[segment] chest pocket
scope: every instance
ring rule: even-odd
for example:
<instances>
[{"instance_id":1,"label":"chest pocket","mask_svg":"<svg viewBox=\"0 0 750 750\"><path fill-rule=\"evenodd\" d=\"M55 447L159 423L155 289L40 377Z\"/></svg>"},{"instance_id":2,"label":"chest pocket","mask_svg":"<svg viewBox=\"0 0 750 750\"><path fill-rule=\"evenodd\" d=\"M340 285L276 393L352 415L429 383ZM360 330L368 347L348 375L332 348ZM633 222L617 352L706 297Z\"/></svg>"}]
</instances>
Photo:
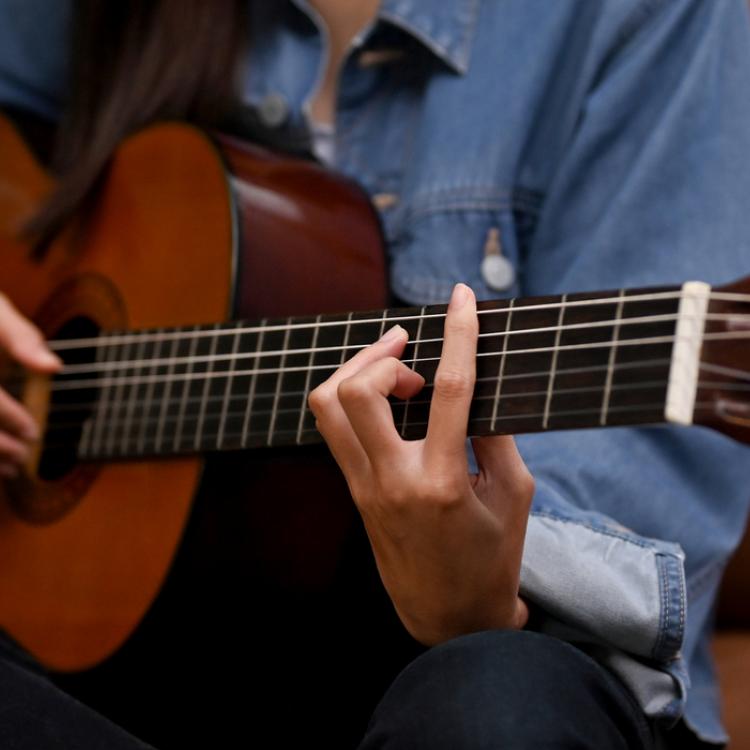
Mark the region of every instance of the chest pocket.
<instances>
[{"instance_id":1,"label":"chest pocket","mask_svg":"<svg viewBox=\"0 0 750 750\"><path fill-rule=\"evenodd\" d=\"M449 205L429 201L417 206L385 216L384 221L389 250L391 287L396 295L410 304L430 304L446 302L456 282L462 281L472 287L479 300L520 295L523 287L523 255L535 227L538 206L529 201L483 201L467 197L463 200L455 198Z\"/></svg>"}]
</instances>

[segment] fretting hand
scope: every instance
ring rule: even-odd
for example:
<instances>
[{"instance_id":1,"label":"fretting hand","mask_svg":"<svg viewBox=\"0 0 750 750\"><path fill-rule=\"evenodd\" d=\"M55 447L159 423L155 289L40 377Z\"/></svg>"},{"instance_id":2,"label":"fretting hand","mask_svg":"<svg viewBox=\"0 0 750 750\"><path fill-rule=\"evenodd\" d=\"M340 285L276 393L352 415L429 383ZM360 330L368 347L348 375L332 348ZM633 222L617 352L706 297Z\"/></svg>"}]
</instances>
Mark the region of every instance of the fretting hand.
<instances>
[{"instance_id":1,"label":"fretting hand","mask_svg":"<svg viewBox=\"0 0 750 750\"><path fill-rule=\"evenodd\" d=\"M50 351L38 329L18 312L5 295L0 293L0 348L9 356L31 370L41 373L54 373L63 365L58 357ZM39 428L27 410L0 387L0 477L15 477L29 455L30 444L39 438Z\"/></svg>"},{"instance_id":2,"label":"fretting hand","mask_svg":"<svg viewBox=\"0 0 750 750\"><path fill-rule=\"evenodd\" d=\"M342 470L365 525L384 584L405 627L419 641L429 646L465 633L494 628L521 628L529 613L518 595L519 575L526 526L534 483L510 436L474 438L473 445L479 469L478 475L469 475L465 445L467 425L475 379L478 324L474 294L461 283L454 290L446 317L443 349L436 375L426 438L407 442L398 435L387 397L412 398L423 388L424 379L397 359L407 343L406 331L396 325L377 342L357 354L310 394L309 402L319 429Z\"/></svg>"}]
</instances>

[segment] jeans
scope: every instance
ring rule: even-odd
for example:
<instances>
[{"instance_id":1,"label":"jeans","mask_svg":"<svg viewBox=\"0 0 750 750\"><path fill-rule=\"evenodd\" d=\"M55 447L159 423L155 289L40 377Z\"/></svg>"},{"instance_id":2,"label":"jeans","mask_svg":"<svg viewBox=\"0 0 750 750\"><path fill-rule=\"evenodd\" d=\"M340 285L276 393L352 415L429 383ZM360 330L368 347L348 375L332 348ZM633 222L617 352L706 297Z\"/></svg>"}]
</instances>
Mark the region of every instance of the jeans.
<instances>
[{"instance_id":1,"label":"jeans","mask_svg":"<svg viewBox=\"0 0 750 750\"><path fill-rule=\"evenodd\" d=\"M358 750L442 750L569 748L584 750L658 750L669 746L655 735L634 700L617 679L577 648L557 639L527 631L490 631L457 638L423 653L398 676L376 709ZM0 746L23 750L148 750L149 746L57 688L29 657L11 644L0 639ZM248 739L239 745L274 744L271 737L253 739L251 726ZM674 738L673 747L689 748L689 737L680 735L681 739Z\"/></svg>"}]
</instances>

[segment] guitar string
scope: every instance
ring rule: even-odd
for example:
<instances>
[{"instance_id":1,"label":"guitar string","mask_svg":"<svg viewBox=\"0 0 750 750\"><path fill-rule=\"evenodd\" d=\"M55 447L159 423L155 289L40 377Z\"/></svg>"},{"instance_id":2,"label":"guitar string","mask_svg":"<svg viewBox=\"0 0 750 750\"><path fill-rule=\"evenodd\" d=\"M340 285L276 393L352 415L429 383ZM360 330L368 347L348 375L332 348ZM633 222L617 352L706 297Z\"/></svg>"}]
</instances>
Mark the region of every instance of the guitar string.
<instances>
[{"instance_id":1,"label":"guitar string","mask_svg":"<svg viewBox=\"0 0 750 750\"><path fill-rule=\"evenodd\" d=\"M78 374L93 372L113 372L135 368L180 365L193 365L197 363L211 363L225 361L231 363L243 359L258 359L271 357L342 353L354 349L360 350L365 346L358 344L328 346L292 349L277 349L255 353L247 352L192 356L127 360L116 359L108 361L97 361L65 365L57 374L61 375ZM675 321L682 317L688 319L705 318L714 321L731 321L741 317L750 325L750 315L742 316L727 314L708 314L704 316L690 315L666 314L633 318L616 319L586 323L566 324L534 328L498 331L490 331L477 334L480 340L509 336L572 331L620 325L648 325ZM419 346L423 344L442 343L444 337L423 338L408 339L405 345ZM206 341L216 340L212 334L206 334Z\"/></svg>"},{"instance_id":2,"label":"guitar string","mask_svg":"<svg viewBox=\"0 0 750 750\"><path fill-rule=\"evenodd\" d=\"M128 403L124 401L117 404L111 404L105 421L108 429L115 429L127 423L126 416L116 414ZM620 392L640 390L652 388L666 388L666 380L654 380L637 383L620 384L612 388ZM586 393L603 393L604 385L556 389L553 396ZM528 398L547 395L547 390L503 394L499 400L509 399ZM135 422L149 424L159 422L160 416L145 413L129 417ZM83 423L79 421L65 423L53 422L49 431L77 428ZM307 405L293 408L277 409L277 414L297 414L301 411L311 411ZM472 403L495 400L494 395L472 395ZM251 410L251 418L264 417L272 414L272 410ZM423 406L431 403L431 398L417 400L411 399L410 404L414 406ZM237 417L245 414L245 409L227 411L227 417ZM176 422L179 415L170 415L160 420L164 422ZM391 402L394 408L406 406L405 399ZM185 420L198 419L198 415L185 416ZM302 396L302 391L295 394L283 394L287 396ZM432 387L435 383L425 383L424 389ZM264 397L274 398L274 394L264 394ZM702 387L713 387L717 384L710 384ZM483 380L492 380L490 377Z\"/></svg>"},{"instance_id":3,"label":"guitar string","mask_svg":"<svg viewBox=\"0 0 750 750\"><path fill-rule=\"evenodd\" d=\"M175 338L190 338L207 335L208 329L194 330L180 330L152 334L147 331L103 334L96 337L77 339L61 339L50 342L53 350L58 351L102 345L113 345L131 343L137 339L144 338L156 341ZM216 336L277 331L284 332L289 329L298 329L320 327L342 326L346 321L342 318L329 321L311 321L273 325L249 324L244 327L232 327L230 322L227 327L215 331ZM672 291L633 295L624 298L626 302L642 302L660 300L679 299L683 294L682 289ZM573 300L565 304L565 308L593 306L607 304L616 305L620 296L581 300ZM750 295L716 292L708 292L710 300L732 301L750 304ZM386 319L388 323L416 321L421 317L428 318L445 318L445 311L422 316L413 314L395 315ZM542 310L558 310L561 306L561 302L514 306L514 310L519 313ZM351 321L351 325L378 324L382 323L384 311L374 312L376 317ZM478 309L477 315L501 314L507 311L507 306ZM522 298L516 298L515 303L523 302Z\"/></svg>"},{"instance_id":4,"label":"guitar string","mask_svg":"<svg viewBox=\"0 0 750 750\"><path fill-rule=\"evenodd\" d=\"M76 374L101 372L116 373L143 367L171 367L177 365L191 366L197 363L214 363L218 361L225 361L232 365L239 360L248 359L257 360L263 357L293 356L297 355L325 353L331 354L355 349L360 350L367 346L354 344L343 346L317 347L302 349L264 351L256 353L249 352L214 355L191 356L150 359L97 361L89 363L66 365L55 375L62 376ZM502 338L510 335L544 333L558 331L563 332L598 327L606 327L619 323L626 325L647 325L676 320L678 315L655 316L606 321L598 321L586 324L570 324L541 328L479 333L479 339ZM730 321L746 317L750 322L750 316L742 316L727 314L709 314L705 316L712 320ZM443 342L442 338L408 340L404 346ZM0 374L0 378L7 385L24 380L23 376L15 373L12 378L4 377ZM207 339L213 339L208 334Z\"/></svg>"},{"instance_id":5,"label":"guitar string","mask_svg":"<svg viewBox=\"0 0 750 750\"><path fill-rule=\"evenodd\" d=\"M750 373L745 373L747 385L697 379L696 390L719 389L734 391L750 391ZM51 405L49 414L72 411L87 412L93 409L97 402L95 401ZM185 401L191 404L198 402L205 404L214 401L231 402L237 400L247 403L245 394L234 394L228 400L221 396L204 398L172 399L172 403ZM620 391L660 387L666 387L667 380L659 380L636 384L618 384L613 386L614 390ZM670 359L663 359L615 365L614 370L632 369L638 367L655 367L669 365ZM552 395L603 391L605 385L564 389L556 388ZM587 368L572 368L559 370L557 374L582 374L609 369L607 365ZM63 423L53 421L48 431L79 428L85 420ZM541 371L536 373L509 375L505 379L521 380L547 376L548 372ZM146 424L154 423L159 424L177 419L163 415L160 410L160 415L149 415ZM535 392L505 393L500 400L512 398L531 397L547 392ZM302 397L303 391L282 391L279 397L286 398ZM308 406L303 408L283 409L278 413L298 413L310 410ZM271 412L251 409L249 413L253 417L263 417ZM472 401L480 401L494 399L494 395L472 396ZM112 404L108 410L113 414L122 409L123 403ZM476 383L494 382L496 378L492 376L477 378ZM228 411L226 416L231 417L247 413L246 407L239 411ZM270 398L274 394L258 394L254 397L253 402L263 398ZM108 427L119 420L115 417L107 417L106 422ZM429 404L429 400L411 401L415 405ZM144 424L143 414L135 419L140 426ZM434 386L434 382L425 382L424 389ZM144 401L136 399L135 404L140 404ZM401 402L394 402L394 406L398 406ZM195 418L188 415L185 420Z\"/></svg>"},{"instance_id":6,"label":"guitar string","mask_svg":"<svg viewBox=\"0 0 750 750\"><path fill-rule=\"evenodd\" d=\"M704 369L717 374L725 375L729 377L733 377L737 379L750 381L750 372L735 368L718 365L711 363L701 363L700 366Z\"/></svg>"},{"instance_id":7,"label":"guitar string","mask_svg":"<svg viewBox=\"0 0 750 750\"><path fill-rule=\"evenodd\" d=\"M626 413L647 412L655 409L662 415L664 407L663 402L611 407L610 413ZM593 409L584 409L551 411L549 415L550 419L574 416L600 415L600 407ZM299 434L315 436L319 442L324 441L316 427L300 429L294 428L279 430L274 434L277 438L284 435L295 436ZM543 412L532 412L513 415L495 416L496 421L539 419L543 417ZM255 431L249 430L244 435L250 438L255 436L263 440L264 445L267 434L267 429ZM694 410L714 409L714 402L696 402ZM192 447L192 437L187 434L186 439L191 442L191 450L178 448L173 453L197 453ZM491 422L492 416L472 419L469 426L484 422ZM50 449L59 448L70 448L70 443L53 443L45 447ZM224 439L228 441L242 436L242 432L227 432ZM410 428L422 428L428 425L427 421L410 423ZM87 457L93 460L100 458L106 458L108 454L98 453L97 455ZM136 454L114 452L108 455L113 457ZM210 442L215 440L215 435L209 434L204 437ZM279 444L293 444L298 441L290 440ZM664 420L655 420L652 424L662 424ZM151 455L146 451L142 455ZM550 431L557 429L553 426Z\"/></svg>"},{"instance_id":8,"label":"guitar string","mask_svg":"<svg viewBox=\"0 0 750 750\"><path fill-rule=\"evenodd\" d=\"M94 362L82 364L65 365L57 374L64 375L79 375L86 372L104 372L141 367L165 367L172 364L191 365L202 362L230 362L240 359L260 359L264 357L299 356L306 354L333 354L354 349L362 349L370 345L354 344L338 345L296 349L275 349L266 351L231 354L202 355L194 357L176 357L161 359L116 360L112 362ZM488 331L479 334L479 339L545 333L564 332L594 328L607 328L619 322L623 325L646 325L676 321L680 315L671 314L640 317L598 321L590 323L573 323L556 326L547 326L540 328L527 328L505 331ZM443 338L416 338L407 340L405 346L443 343ZM206 334L206 341L213 339L213 335ZM746 317L750 324L750 314Z\"/></svg>"},{"instance_id":9,"label":"guitar string","mask_svg":"<svg viewBox=\"0 0 750 750\"><path fill-rule=\"evenodd\" d=\"M148 414L137 417L132 429L148 427L156 423L178 422L179 415L166 416L162 417ZM640 383L630 383L613 386L612 390L620 392L659 388L666 387L665 381L647 381ZM734 391L750 392L750 385L705 382L698 383L697 390L720 389ZM597 394L604 392L604 385L579 388L567 388L556 390L553 396L587 393ZM81 428L82 421L74 422L53 422L45 435ZM532 391L523 393L507 393L502 395L499 400L519 398L530 398L547 395L547 391ZM111 416L107 419L107 429L116 430L126 421L123 417ZM277 409L276 414L297 414L301 411L311 413L309 407L298 408ZM493 395L474 395L471 403L494 400ZM251 418L270 416L271 410L251 411ZM244 416L246 410L235 411L226 411L227 418ZM410 402L412 406L424 406L431 403L429 398ZM391 401L393 409L406 405L406 401ZM115 415L122 405L111 407L111 413ZM188 422L193 419L198 419L198 416L188 416L183 419ZM205 433L203 438L212 437L210 433ZM302 396L302 390L293 395ZM424 387L431 387L431 382Z\"/></svg>"},{"instance_id":10,"label":"guitar string","mask_svg":"<svg viewBox=\"0 0 750 750\"><path fill-rule=\"evenodd\" d=\"M617 371L640 368L647 368L667 365L672 361L668 358L651 359L622 363L616 363L612 368ZM609 369L609 364L557 369L557 375L588 374ZM90 401L73 402L67 401L63 403L54 404L49 408L56 411L83 410L92 408L96 401ZM531 379L549 376L549 370L538 370L526 373L512 373L503 375L503 382ZM283 397L302 396L304 392L299 390L288 390L281 393ZM494 382L498 379L496 375L475 378L477 383ZM190 397L183 399L176 395L173 399L182 400L189 404L199 401L200 397ZM233 393L228 400L239 399L247 400L247 394L241 393ZM224 400L223 396L207 396L207 402ZM273 394L258 393L254 398L272 397ZM234 378L236 372L227 371L225 376ZM339 365L330 365L332 371Z\"/></svg>"},{"instance_id":11,"label":"guitar string","mask_svg":"<svg viewBox=\"0 0 750 750\"><path fill-rule=\"evenodd\" d=\"M161 338L190 338L207 335L208 329L200 330L177 330L160 334L151 334L146 331L105 334L99 336L81 339L63 339L53 340L50 344L55 351L91 347L101 343L108 345L131 343L135 340L142 338L157 340ZM249 324L243 328L229 327L217 330L215 335L231 335L237 333L284 332L289 329L298 329L319 327L343 326L347 323L344 317L335 320L314 322L314 320L298 323L271 325ZM678 299L682 294L681 290L635 295L624 298L629 302L640 302L670 299ZM398 315L385 319L387 323L418 321L420 317L429 318L445 318L446 314L445 310L423 316L410 314ZM593 306L603 304L616 304L618 297L587 300L572 300L565 307ZM561 303L540 303L513 308L517 313L541 310L558 310ZM369 311L374 317L358 320L351 320L351 325L382 324L384 311ZM478 309L477 315L502 314L507 308L494 308Z\"/></svg>"},{"instance_id":12,"label":"guitar string","mask_svg":"<svg viewBox=\"0 0 750 750\"><path fill-rule=\"evenodd\" d=\"M55 433L68 432L81 428L82 422L59 423L55 421L46 432L44 443L45 449L53 445L63 445L63 443L50 443L45 438ZM177 422L179 417L176 415L163 418L151 417L136 420L132 428L148 428L157 423L170 423ZM631 384L615 388L619 392L651 389L665 386L662 381L653 381L640 384ZM206 431L202 435L198 429L185 433L184 439L191 441L212 440L219 437L219 432ZM603 393L603 387L557 390L554 395L589 392L595 395ZM527 393L505 394L500 400L504 399L546 396L546 390ZM280 415L307 413L311 414L309 407L302 408L277 409L275 414ZM121 430L118 442L124 444L136 439L145 444L145 437L142 441L140 436L128 436L128 430ZM113 430L119 429L126 420L111 416L106 421L107 428ZM272 414L271 410L252 412L251 418L263 418ZM391 402L394 413L401 418L397 407L406 407L406 401ZM487 395L472 397L472 403L493 400L494 396ZM699 385L698 390L713 388L724 388L724 384L718 383ZM245 410L227 412L227 418L244 416ZM429 400L410 401L412 406L422 406L430 404ZM750 386L734 386L731 390L750 391ZM184 421L188 422L199 417L186 417ZM268 428L257 432L268 435ZM522 412L518 418L528 418ZM469 417L470 423L479 418ZM287 430L273 430L274 434ZM413 423L407 421L407 427L411 427ZM510 418L518 415L509 415L503 418Z\"/></svg>"},{"instance_id":13,"label":"guitar string","mask_svg":"<svg viewBox=\"0 0 750 750\"><path fill-rule=\"evenodd\" d=\"M96 388L100 389L128 385L145 385L152 382L178 381L208 379L227 376L227 371L176 373L169 376L156 374L124 376L109 378L97 378L82 380L71 380L53 381L50 391L64 391ZM477 359L517 355L542 354L557 351L578 351L614 347L623 347L642 346L673 343L679 337L675 335L646 337L638 339L622 339L587 343L525 349L509 350L505 352L481 352L476 355ZM279 368L258 368L233 371L235 376L287 374L294 372L307 372L311 370L335 370L339 365L317 365ZM702 341L733 341L750 339L750 331L734 332L704 333L702 337ZM400 360L405 364L433 362L439 362L440 356ZM246 359L255 359L251 356Z\"/></svg>"}]
</instances>

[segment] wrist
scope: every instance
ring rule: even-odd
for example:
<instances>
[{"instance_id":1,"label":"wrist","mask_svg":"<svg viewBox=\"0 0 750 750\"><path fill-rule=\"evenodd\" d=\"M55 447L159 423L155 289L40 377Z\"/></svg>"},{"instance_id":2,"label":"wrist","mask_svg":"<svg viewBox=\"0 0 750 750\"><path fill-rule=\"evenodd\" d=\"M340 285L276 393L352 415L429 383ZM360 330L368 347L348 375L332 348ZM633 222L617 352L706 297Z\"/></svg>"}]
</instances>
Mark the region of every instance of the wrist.
<instances>
[{"instance_id":1,"label":"wrist","mask_svg":"<svg viewBox=\"0 0 750 750\"><path fill-rule=\"evenodd\" d=\"M517 595L511 603L480 614L476 613L474 617L467 619L465 611L456 616L444 615L437 617L410 617L396 607L397 613L402 623L413 638L423 645L431 647L452 639L475 632L491 630L520 630L527 624L529 616L528 606Z\"/></svg>"}]
</instances>

